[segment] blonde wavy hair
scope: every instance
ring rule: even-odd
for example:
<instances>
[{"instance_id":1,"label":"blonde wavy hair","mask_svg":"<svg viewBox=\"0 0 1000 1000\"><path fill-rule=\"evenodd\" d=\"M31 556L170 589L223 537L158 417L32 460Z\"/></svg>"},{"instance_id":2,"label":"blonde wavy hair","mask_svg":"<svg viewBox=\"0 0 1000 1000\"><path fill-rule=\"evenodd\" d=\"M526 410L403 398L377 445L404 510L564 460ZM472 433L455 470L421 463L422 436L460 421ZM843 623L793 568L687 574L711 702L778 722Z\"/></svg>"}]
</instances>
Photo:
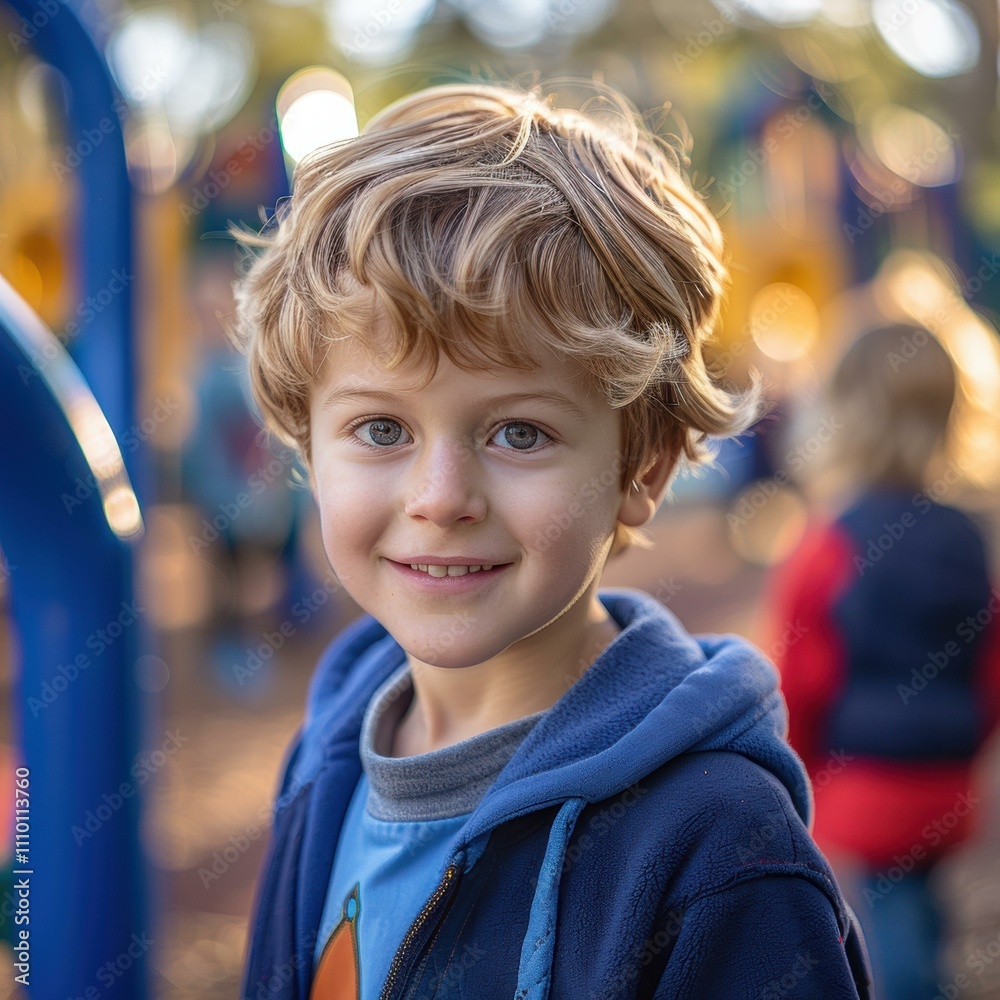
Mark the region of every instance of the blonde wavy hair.
<instances>
[{"instance_id":1,"label":"blonde wavy hair","mask_svg":"<svg viewBox=\"0 0 1000 1000\"><path fill-rule=\"evenodd\" d=\"M402 99L372 118L358 138L328 145L303 158L293 174L293 194L261 234L233 232L249 250L250 266L236 286L236 331L246 353L254 394L269 429L298 450L308 470L310 453L309 394L331 339L355 338L389 370L407 362L428 363L432 378L440 352L466 371L495 367L531 369L538 350L547 348L574 357L611 406L623 409L622 488L654 462L658 447L693 464L707 459L706 438L739 433L758 415L758 386L734 394L715 384L702 353L716 323L728 276L718 223L686 179L677 150L646 128L637 112L617 93L605 87L601 112L554 109L541 95L483 83L435 86ZM612 552L649 541L640 531L618 524ZM375 342L374 315L386 318L392 343Z\"/></svg>"}]
</instances>

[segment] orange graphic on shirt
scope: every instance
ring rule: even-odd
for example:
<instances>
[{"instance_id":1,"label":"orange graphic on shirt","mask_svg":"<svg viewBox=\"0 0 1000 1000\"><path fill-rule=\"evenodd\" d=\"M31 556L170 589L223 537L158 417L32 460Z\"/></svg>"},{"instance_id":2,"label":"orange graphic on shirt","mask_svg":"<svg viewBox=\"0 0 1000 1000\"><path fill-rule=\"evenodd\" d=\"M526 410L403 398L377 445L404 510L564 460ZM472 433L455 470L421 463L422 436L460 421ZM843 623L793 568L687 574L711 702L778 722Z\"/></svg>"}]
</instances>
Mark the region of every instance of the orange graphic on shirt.
<instances>
[{"instance_id":1,"label":"orange graphic on shirt","mask_svg":"<svg viewBox=\"0 0 1000 1000\"><path fill-rule=\"evenodd\" d=\"M360 967L357 922L360 910L360 884L355 885L343 903L341 919L334 928L324 948L310 994L310 1000L360 1000Z\"/></svg>"}]
</instances>

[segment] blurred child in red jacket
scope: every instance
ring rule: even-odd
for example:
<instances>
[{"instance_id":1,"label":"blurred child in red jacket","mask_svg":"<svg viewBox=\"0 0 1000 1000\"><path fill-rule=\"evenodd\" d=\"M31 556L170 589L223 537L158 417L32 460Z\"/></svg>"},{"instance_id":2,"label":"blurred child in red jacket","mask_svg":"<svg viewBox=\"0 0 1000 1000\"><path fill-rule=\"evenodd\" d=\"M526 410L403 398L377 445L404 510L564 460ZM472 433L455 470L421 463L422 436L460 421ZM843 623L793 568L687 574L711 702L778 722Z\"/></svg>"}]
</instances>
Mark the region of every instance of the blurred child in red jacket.
<instances>
[{"instance_id":1,"label":"blurred child in red jacket","mask_svg":"<svg viewBox=\"0 0 1000 1000\"><path fill-rule=\"evenodd\" d=\"M948 354L928 330L894 325L864 334L846 351L828 387L838 429L831 445L834 462L851 482L852 498L836 519L815 526L774 579L771 613L781 631L793 622L798 640L774 647L789 712L789 740L808 766L815 797L814 837L845 883L854 883L853 901L868 940L878 995L883 1000L921 1000L937 995L939 922L927 874L938 859L971 834L984 809L972 775L972 761L1000 714L999 590L992 588L982 536L969 517L937 501L959 477L953 459L940 479L928 478L932 459L947 457L950 421L956 394L956 374Z\"/></svg>"}]
</instances>

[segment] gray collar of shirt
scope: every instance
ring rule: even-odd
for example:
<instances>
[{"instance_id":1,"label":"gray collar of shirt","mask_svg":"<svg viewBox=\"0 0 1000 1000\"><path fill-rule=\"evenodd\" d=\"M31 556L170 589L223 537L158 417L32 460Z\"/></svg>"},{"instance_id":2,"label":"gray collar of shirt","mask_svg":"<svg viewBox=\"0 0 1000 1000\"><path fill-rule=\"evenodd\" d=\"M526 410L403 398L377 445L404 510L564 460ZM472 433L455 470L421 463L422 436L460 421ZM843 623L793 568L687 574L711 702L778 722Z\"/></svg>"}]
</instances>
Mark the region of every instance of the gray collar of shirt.
<instances>
[{"instance_id":1,"label":"gray collar of shirt","mask_svg":"<svg viewBox=\"0 0 1000 1000\"><path fill-rule=\"evenodd\" d=\"M395 758L383 755L390 749L392 735L413 699L413 688L409 665L404 663L374 694L365 712L360 741L361 764L370 784L367 811L376 818L389 821L424 821L465 815L474 809L544 711L524 717L444 748L415 756Z\"/></svg>"}]
</instances>

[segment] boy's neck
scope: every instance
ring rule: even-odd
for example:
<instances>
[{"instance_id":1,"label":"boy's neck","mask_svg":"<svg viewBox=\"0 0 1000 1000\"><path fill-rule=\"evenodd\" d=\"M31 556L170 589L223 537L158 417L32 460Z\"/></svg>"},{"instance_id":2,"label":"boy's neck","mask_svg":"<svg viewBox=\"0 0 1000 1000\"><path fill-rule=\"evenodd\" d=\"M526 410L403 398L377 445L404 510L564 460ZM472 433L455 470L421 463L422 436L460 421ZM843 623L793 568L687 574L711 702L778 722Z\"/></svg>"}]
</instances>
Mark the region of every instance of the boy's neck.
<instances>
[{"instance_id":1,"label":"boy's neck","mask_svg":"<svg viewBox=\"0 0 1000 1000\"><path fill-rule=\"evenodd\" d=\"M621 630L595 596L588 602L585 596L559 619L540 632L508 648L488 662L464 668L442 668L409 659L414 692L412 702L396 728L389 756L396 757L413 756L441 749L552 706L572 686Z\"/></svg>"}]
</instances>

